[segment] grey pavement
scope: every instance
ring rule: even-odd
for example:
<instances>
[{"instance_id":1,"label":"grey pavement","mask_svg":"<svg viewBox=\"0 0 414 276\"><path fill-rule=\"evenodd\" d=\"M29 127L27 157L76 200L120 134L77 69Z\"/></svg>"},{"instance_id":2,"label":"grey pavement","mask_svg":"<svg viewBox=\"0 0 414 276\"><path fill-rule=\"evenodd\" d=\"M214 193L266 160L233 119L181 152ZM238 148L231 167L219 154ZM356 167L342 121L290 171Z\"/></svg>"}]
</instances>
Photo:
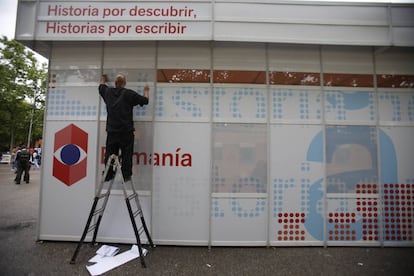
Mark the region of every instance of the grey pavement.
<instances>
[{"instance_id":1,"label":"grey pavement","mask_svg":"<svg viewBox=\"0 0 414 276\"><path fill-rule=\"evenodd\" d=\"M104 274L107 275L414 275L414 248L342 247L222 247L172 246L158 246L154 249L150 249L146 259L147 268L142 268L139 259L133 260ZM84 266L90 264L86 261L92 257L99 246L92 247L86 244L81 249L75 265L69 263L77 242L36 241L36 232L38 213L40 178L40 171L31 170L31 183L17 185L13 183L14 174L10 169L9 165L0 164L0 276L37 275L90 275ZM122 252L129 249L131 245L119 244Z\"/></svg>"}]
</instances>

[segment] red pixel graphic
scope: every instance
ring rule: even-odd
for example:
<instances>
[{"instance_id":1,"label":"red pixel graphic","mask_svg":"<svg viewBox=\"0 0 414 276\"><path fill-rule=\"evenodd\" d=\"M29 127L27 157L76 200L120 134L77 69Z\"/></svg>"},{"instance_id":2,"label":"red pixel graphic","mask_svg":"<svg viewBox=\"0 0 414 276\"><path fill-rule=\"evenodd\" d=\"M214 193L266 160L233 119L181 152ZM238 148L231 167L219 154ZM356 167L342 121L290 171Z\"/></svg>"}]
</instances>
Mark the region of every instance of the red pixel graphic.
<instances>
[{"instance_id":1,"label":"red pixel graphic","mask_svg":"<svg viewBox=\"0 0 414 276\"><path fill-rule=\"evenodd\" d=\"M352 241L356 240L356 231L351 229L351 225L355 223L356 219L355 218L355 213L336 213L338 212L332 213L332 212L328 214L329 216L329 223L334 225L335 230L329 230L328 234L328 240L335 241L348 241L352 240Z\"/></svg>"},{"instance_id":2,"label":"red pixel graphic","mask_svg":"<svg viewBox=\"0 0 414 276\"><path fill-rule=\"evenodd\" d=\"M283 225L283 230L279 230L277 233L277 239L280 241L305 241L305 232L304 228L305 218L305 213L278 213L278 222Z\"/></svg>"},{"instance_id":3,"label":"red pixel graphic","mask_svg":"<svg viewBox=\"0 0 414 276\"><path fill-rule=\"evenodd\" d=\"M346 213L340 212L335 212L329 213L329 223L334 225L335 230L330 230L328 239L334 241L352 241L356 240L356 230L351 230L356 222L357 214L362 220L362 240L367 241L380 241L380 218L379 197L377 196L379 192L379 188L377 184L356 184L356 193L360 195L356 200L356 212L350 212ZM383 241L413 241L414 191L414 184L383 184L382 207Z\"/></svg>"},{"instance_id":4,"label":"red pixel graphic","mask_svg":"<svg viewBox=\"0 0 414 276\"><path fill-rule=\"evenodd\" d=\"M357 199L356 203L357 205L357 211L362 217L362 239L365 241L379 241L379 218L378 199L377 197L371 198L366 197L362 197ZM356 194L378 194L378 184L356 184Z\"/></svg>"},{"instance_id":5,"label":"red pixel graphic","mask_svg":"<svg viewBox=\"0 0 414 276\"><path fill-rule=\"evenodd\" d=\"M383 189L383 207L384 241L413 241L413 229L414 203L414 184L384 184Z\"/></svg>"}]
</instances>

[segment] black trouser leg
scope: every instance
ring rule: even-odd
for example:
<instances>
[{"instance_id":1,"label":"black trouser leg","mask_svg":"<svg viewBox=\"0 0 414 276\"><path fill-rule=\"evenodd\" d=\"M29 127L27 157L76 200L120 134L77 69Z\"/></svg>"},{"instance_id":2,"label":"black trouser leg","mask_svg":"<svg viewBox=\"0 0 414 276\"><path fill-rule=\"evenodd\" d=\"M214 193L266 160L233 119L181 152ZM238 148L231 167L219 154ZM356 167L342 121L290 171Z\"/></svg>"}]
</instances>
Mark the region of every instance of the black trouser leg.
<instances>
[{"instance_id":1,"label":"black trouser leg","mask_svg":"<svg viewBox=\"0 0 414 276\"><path fill-rule=\"evenodd\" d=\"M23 170L22 166L18 165L17 167L17 171L15 179L16 184L20 184L21 178L23 171Z\"/></svg>"},{"instance_id":2,"label":"black trouser leg","mask_svg":"<svg viewBox=\"0 0 414 276\"><path fill-rule=\"evenodd\" d=\"M132 172L132 159L134 147L134 132L129 132L131 133L127 133L121 137L120 142L121 151L122 155L122 173L125 180L129 180L131 178Z\"/></svg>"},{"instance_id":3,"label":"black trouser leg","mask_svg":"<svg viewBox=\"0 0 414 276\"><path fill-rule=\"evenodd\" d=\"M27 165L24 169L24 181L27 183L29 183L30 177L29 173L30 169L30 165Z\"/></svg>"},{"instance_id":4,"label":"black trouser leg","mask_svg":"<svg viewBox=\"0 0 414 276\"><path fill-rule=\"evenodd\" d=\"M113 133L107 133L106 145L105 154L105 165L106 165L109 158L112 154L118 155L119 153L119 143L117 139L115 139L119 136ZM114 171L110 168L106 176L105 181L109 181L110 180L115 176Z\"/></svg>"}]
</instances>

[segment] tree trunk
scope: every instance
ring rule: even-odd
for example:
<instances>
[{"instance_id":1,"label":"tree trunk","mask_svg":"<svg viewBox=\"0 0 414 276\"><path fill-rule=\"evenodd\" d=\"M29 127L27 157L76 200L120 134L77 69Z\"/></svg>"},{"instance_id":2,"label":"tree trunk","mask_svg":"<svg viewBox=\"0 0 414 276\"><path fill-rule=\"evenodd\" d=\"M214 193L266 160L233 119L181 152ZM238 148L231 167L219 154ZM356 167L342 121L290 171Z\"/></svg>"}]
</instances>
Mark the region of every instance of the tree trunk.
<instances>
[{"instance_id":1,"label":"tree trunk","mask_svg":"<svg viewBox=\"0 0 414 276\"><path fill-rule=\"evenodd\" d=\"M12 111L10 114L11 121L10 119L10 149L10 153L12 153L14 146L15 139L14 134L15 130L14 121L14 117Z\"/></svg>"}]
</instances>

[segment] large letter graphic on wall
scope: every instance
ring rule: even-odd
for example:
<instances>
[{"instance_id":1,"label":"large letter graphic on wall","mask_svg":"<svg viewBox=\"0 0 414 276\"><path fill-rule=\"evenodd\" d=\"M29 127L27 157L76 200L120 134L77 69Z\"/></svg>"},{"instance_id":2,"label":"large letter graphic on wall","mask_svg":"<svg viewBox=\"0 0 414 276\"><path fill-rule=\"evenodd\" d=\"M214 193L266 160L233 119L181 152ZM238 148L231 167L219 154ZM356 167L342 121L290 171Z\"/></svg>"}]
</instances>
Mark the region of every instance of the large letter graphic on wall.
<instances>
[{"instance_id":1,"label":"large letter graphic on wall","mask_svg":"<svg viewBox=\"0 0 414 276\"><path fill-rule=\"evenodd\" d=\"M61 181L68 186L70 186L86 176L87 172L87 153L88 133L73 124L71 124L55 133L55 135L53 165L53 176Z\"/></svg>"}]
</instances>

